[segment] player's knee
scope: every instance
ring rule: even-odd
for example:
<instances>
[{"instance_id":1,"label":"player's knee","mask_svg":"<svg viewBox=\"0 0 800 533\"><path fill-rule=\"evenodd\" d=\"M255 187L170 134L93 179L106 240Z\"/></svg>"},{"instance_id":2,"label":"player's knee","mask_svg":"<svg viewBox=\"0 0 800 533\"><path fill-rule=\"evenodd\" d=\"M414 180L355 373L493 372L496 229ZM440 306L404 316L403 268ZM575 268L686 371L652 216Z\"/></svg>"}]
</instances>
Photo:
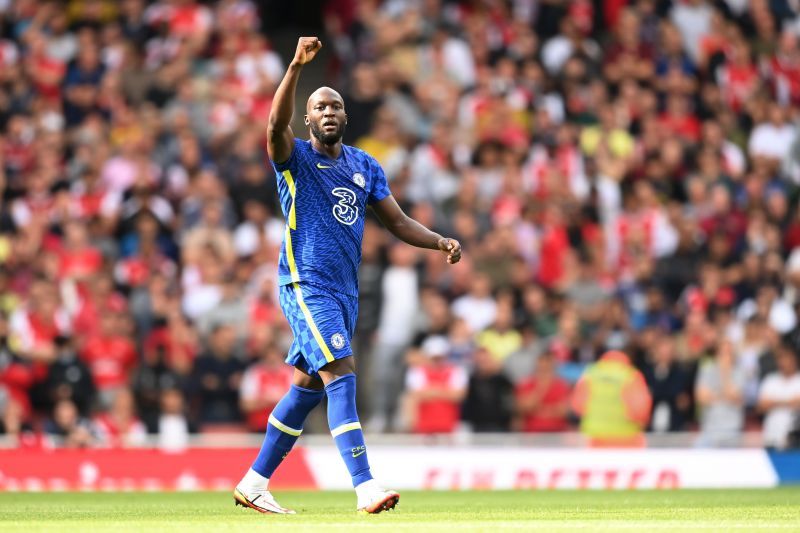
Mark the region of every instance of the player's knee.
<instances>
[{"instance_id":1,"label":"player's knee","mask_svg":"<svg viewBox=\"0 0 800 533\"><path fill-rule=\"evenodd\" d=\"M319 370L319 374L323 382L327 384L343 376L356 373L354 359L352 356L348 356L348 357L337 359L325 365Z\"/></svg>"},{"instance_id":2,"label":"player's knee","mask_svg":"<svg viewBox=\"0 0 800 533\"><path fill-rule=\"evenodd\" d=\"M324 384L321 378L317 375L310 375L303 370L295 366L292 383L295 385L306 389L315 390L321 390L324 388Z\"/></svg>"}]
</instances>

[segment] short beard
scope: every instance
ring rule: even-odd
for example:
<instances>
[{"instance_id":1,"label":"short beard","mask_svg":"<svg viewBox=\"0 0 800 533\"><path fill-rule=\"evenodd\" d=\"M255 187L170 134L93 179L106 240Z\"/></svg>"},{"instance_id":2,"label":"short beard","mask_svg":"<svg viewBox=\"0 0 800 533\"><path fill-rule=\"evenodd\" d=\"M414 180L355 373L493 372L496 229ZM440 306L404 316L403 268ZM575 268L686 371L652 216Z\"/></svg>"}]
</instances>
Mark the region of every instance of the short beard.
<instances>
[{"instance_id":1,"label":"short beard","mask_svg":"<svg viewBox=\"0 0 800 533\"><path fill-rule=\"evenodd\" d=\"M323 131L317 124L313 123L310 126L312 135L324 145L331 146L339 142L343 136L345 128L344 124L340 125L335 132L328 133Z\"/></svg>"}]
</instances>

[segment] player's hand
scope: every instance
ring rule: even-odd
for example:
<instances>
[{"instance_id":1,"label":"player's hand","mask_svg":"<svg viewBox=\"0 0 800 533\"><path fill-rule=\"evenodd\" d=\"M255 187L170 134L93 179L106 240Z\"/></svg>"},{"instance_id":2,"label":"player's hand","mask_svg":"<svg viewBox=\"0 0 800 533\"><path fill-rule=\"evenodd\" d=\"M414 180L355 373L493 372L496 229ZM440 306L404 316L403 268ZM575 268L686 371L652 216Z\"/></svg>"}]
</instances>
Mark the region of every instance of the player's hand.
<instances>
[{"instance_id":1,"label":"player's hand","mask_svg":"<svg viewBox=\"0 0 800 533\"><path fill-rule=\"evenodd\" d=\"M295 64L303 65L311 61L322 47L321 41L316 37L300 37L298 43L293 61Z\"/></svg>"},{"instance_id":2,"label":"player's hand","mask_svg":"<svg viewBox=\"0 0 800 533\"><path fill-rule=\"evenodd\" d=\"M440 250L448 254L447 259L448 264L456 264L461 258L461 245L457 240L449 238L443 238L438 241L438 246Z\"/></svg>"}]
</instances>

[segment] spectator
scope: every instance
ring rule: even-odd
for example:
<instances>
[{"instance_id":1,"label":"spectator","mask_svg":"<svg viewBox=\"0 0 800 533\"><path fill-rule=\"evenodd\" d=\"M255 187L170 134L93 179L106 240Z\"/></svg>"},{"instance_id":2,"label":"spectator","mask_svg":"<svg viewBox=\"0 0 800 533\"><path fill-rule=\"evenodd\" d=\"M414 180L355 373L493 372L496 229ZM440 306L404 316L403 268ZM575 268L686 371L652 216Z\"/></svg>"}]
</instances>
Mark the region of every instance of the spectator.
<instances>
[{"instance_id":1,"label":"spectator","mask_svg":"<svg viewBox=\"0 0 800 533\"><path fill-rule=\"evenodd\" d=\"M0 434L9 435L13 436L19 433L22 423L20 410L17 403L11 397L6 387L2 386L0 389Z\"/></svg>"},{"instance_id":2,"label":"spectator","mask_svg":"<svg viewBox=\"0 0 800 533\"><path fill-rule=\"evenodd\" d=\"M756 159L763 159L781 162L788 157L789 150L796 135L795 126L787 122L785 110L777 104L772 104L769 108L768 121L763 122L755 127L749 140L748 149L749 155Z\"/></svg>"},{"instance_id":3,"label":"spectator","mask_svg":"<svg viewBox=\"0 0 800 533\"><path fill-rule=\"evenodd\" d=\"M796 353L793 346L784 343L778 347L776 355L777 372L770 373L762 381L759 393L758 409L765 414L763 430L765 446L780 449L786 448L789 443L788 439L790 432L798 430L798 421L800 421L800 375Z\"/></svg>"},{"instance_id":4,"label":"spectator","mask_svg":"<svg viewBox=\"0 0 800 533\"><path fill-rule=\"evenodd\" d=\"M708 360L701 364L695 386L695 396L700 412L700 433L698 444L702 446L731 446L738 443L744 423L744 408L743 403L744 375L735 365L735 356L731 341L723 340L718 345L713 359Z\"/></svg>"},{"instance_id":5,"label":"spectator","mask_svg":"<svg viewBox=\"0 0 800 533\"><path fill-rule=\"evenodd\" d=\"M191 427L185 413L184 396L178 389L168 388L162 391L160 401L160 416L157 424L158 444L159 448L166 451L180 451L186 448L189 442L189 435Z\"/></svg>"},{"instance_id":6,"label":"spectator","mask_svg":"<svg viewBox=\"0 0 800 533\"><path fill-rule=\"evenodd\" d=\"M90 369L79 357L74 347L74 340L68 337L56 337L57 354L54 362L49 366L47 378L45 382L45 389L50 393L50 405L54 405L61 400L71 400L77 408L79 413L85 416L88 415L96 390Z\"/></svg>"},{"instance_id":7,"label":"spectator","mask_svg":"<svg viewBox=\"0 0 800 533\"><path fill-rule=\"evenodd\" d=\"M172 389L185 391L189 389L188 378L185 373L175 370L175 366L170 365L169 346L162 344L156 344L145 348L142 362L136 370L132 378L132 387L140 415L149 432L157 432L161 407L163 391ZM187 371L191 371L192 360Z\"/></svg>"},{"instance_id":8,"label":"spectator","mask_svg":"<svg viewBox=\"0 0 800 533\"><path fill-rule=\"evenodd\" d=\"M161 311L165 315L156 317L152 330L144 342L143 349L145 360L152 360L153 351L161 351L158 357L162 358L165 365L179 376L187 376L190 372L197 353L197 339L198 333L180 312L179 303L175 298L167 298Z\"/></svg>"},{"instance_id":9,"label":"spectator","mask_svg":"<svg viewBox=\"0 0 800 533\"><path fill-rule=\"evenodd\" d=\"M238 422L240 418L238 406L238 390L240 386L244 365L236 349L236 331L232 325L216 325L212 329L206 350L198 356L195 361L193 374L194 388L197 392L199 420L203 423L229 423Z\"/></svg>"},{"instance_id":10,"label":"spectator","mask_svg":"<svg viewBox=\"0 0 800 533\"><path fill-rule=\"evenodd\" d=\"M791 104L796 105L800 103L800 69L800 40L797 35L787 28L781 33L775 53L769 60L768 71L777 101L784 106Z\"/></svg>"},{"instance_id":11,"label":"spectator","mask_svg":"<svg viewBox=\"0 0 800 533\"><path fill-rule=\"evenodd\" d=\"M100 404L106 408L110 406L117 390L128 386L131 373L138 363L135 346L131 340L125 335L122 312L118 310L108 309L101 312L98 332L87 337L79 355L89 368L98 391Z\"/></svg>"},{"instance_id":12,"label":"spectator","mask_svg":"<svg viewBox=\"0 0 800 533\"><path fill-rule=\"evenodd\" d=\"M457 428L460 418L460 408L467 391L468 376L464 368L451 364L448 360L449 345L445 337L434 336L427 339L422 347L422 353L418 360L410 364L406 379L406 395L404 399L404 412L407 426L415 433L427 434L434 433L451 433Z\"/></svg>"},{"instance_id":13,"label":"spectator","mask_svg":"<svg viewBox=\"0 0 800 533\"><path fill-rule=\"evenodd\" d=\"M594 59L600 55L600 50L596 43L585 37L576 23L571 17L562 17L560 24L560 33L546 42L541 50L543 63L551 75L558 75L567 59L574 55L588 56Z\"/></svg>"},{"instance_id":14,"label":"spectator","mask_svg":"<svg viewBox=\"0 0 800 533\"><path fill-rule=\"evenodd\" d=\"M513 353L521 348L522 344L522 336L513 326L513 308L510 302L504 302L497 305L493 324L478 335L477 341L479 346L484 349L500 364Z\"/></svg>"},{"instance_id":15,"label":"spectator","mask_svg":"<svg viewBox=\"0 0 800 533\"><path fill-rule=\"evenodd\" d=\"M458 182L454 159L455 148L453 134L449 125L442 121L433 125L429 141L417 147L411 155L409 164L410 180L408 193L410 198L416 202L432 202L437 206L453 198L458 190Z\"/></svg>"},{"instance_id":16,"label":"spectator","mask_svg":"<svg viewBox=\"0 0 800 533\"><path fill-rule=\"evenodd\" d=\"M92 432L96 437L98 445L109 447L144 446L147 432L145 425L136 417L134 399L130 389L120 388L115 393L109 411L102 413L95 417L92 424L93 428Z\"/></svg>"},{"instance_id":17,"label":"spectator","mask_svg":"<svg viewBox=\"0 0 800 533\"><path fill-rule=\"evenodd\" d=\"M509 431L513 412L513 385L503 372L501 364L486 348L478 348L474 355L474 368L469 377L466 396L462 409L462 419L469 424L472 430L476 432L502 432Z\"/></svg>"},{"instance_id":18,"label":"spectator","mask_svg":"<svg viewBox=\"0 0 800 533\"><path fill-rule=\"evenodd\" d=\"M598 361L588 367L576 385L572 398L572 408L581 418L581 431L589 440L592 446L622 446L639 447L645 444L643 430L647 424L651 410L652 400L643 377L631 364L627 355L617 351L605 352Z\"/></svg>"},{"instance_id":19,"label":"spectator","mask_svg":"<svg viewBox=\"0 0 800 533\"><path fill-rule=\"evenodd\" d=\"M491 296L491 280L487 274L479 273L473 278L469 294L463 296L455 300L452 305L452 309L455 316L461 318L466 321L474 333L478 333L482 331L491 324L495 319L497 308L496 300Z\"/></svg>"},{"instance_id":20,"label":"spectator","mask_svg":"<svg viewBox=\"0 0 800 533\"><path fill-rule=\"evenodd\" d=\"M60 297L54 284L44 279L40 279L32 283L28 299L28 304L24 307L18 308L9 318L9 336L13 341L20 356L31 361L37 361L48 362L52 361L56 354L55 341L56 337L68 333L70 328L70 323L68 315L61 305Z\"/></svg>"},{"instance_id":21,"label":"spectator","mask_svg":"<svg viewBox=\"0 0 800 533\"><path fill-rule=\"evenodd\" d=\"M241 409L245 416L247 426L250 431L262 432L266 429L269 416L275 406L285 393L292 383L293 369L284 363L282 354L276 346L268 340L260 349L259 359L246 369L243 374L239 391L239 401Z\"/></svg>"},{"instance_id":22,"label":"spectator","mask_svg":"<svg viewBox=\"0 0 800 533\"><path fill-rule=\"evenodd\" d=\"M245 335L248 316L247 302L241 293L241 287L236 278L230 274L223 277L219 293L219 299L213 307L197 317L195 323L197 331L202 335L207 335L210 331L211 326L225 324L233 327L236 331L238 339L243 339Z\"/></svg>"},{"instance_id":23,"label":"spectator","mask_svg":"<svg viewBox=\"0 0 800 533\"><path fill-rule=\"evenodd\" d=\"M567 431L569 427L568 415L569 409L570 388L569 384L557 375L557 365L553 356L549 354L543 354L537 358L533 374L527 377L517 385L515 390L517 419L515 425L518 430L526 432L550 432Z\"/></svg>"},{"instance_id":24,"label":"spectator","mask_svg":"<svg viewBox=\"0 0 800 533\"><path fill-rule=\"evenodd\" d=\"M71 221L65 224L65 234L64 245L60 255L59 276L62 278L73 279L80 281L90 278L98 274L103 265L103 258L99 251L90 245L89 238L85 225L77 221Z\"/></svg>"},{"instance_id":25,"label":"spectator","mask_svg":"<svg viewBox=\"0 0 800 533\"><path fill-rule=\"evenodd\" d=\"M695 62L700 57L700 44L702 39L709 31L713 14L713 10L706 0L688 0L674 4L670 13L671 19L681 32L685 48Z\"/></svg>"},{"instance_id":26,"label":"spectator","mask_svg":"<svg viewBox=\"0 0 800 533\"><path fill-rule=\"evenodd\" d=\"M370 363L372 390L369 397L372 410L372 416L369 425L371 431L385 431L394 416L396 409L396 400L402 389L402 377L398 370L402 363L402 357L411 342L414 331L414 322L419 305L418 292L418 275L413 267L417 252L399 243L391 248L389 256L389 266L384 272L381 282L381 307L376 339Z\"/></svg>"},{"instance_id":27,"label":"spectator","mask_svg":"<svg viewBox=\"0 0 800 533\"><path fill-rule=\"evenodd\" d=\"M100 53L96 43L85 42L79 47L75 61L68 68L64 80L65 100L66 104L64 112L67 125L75 125L80 123L88 113L99 110L99 97L98 90L104 75L105 69L100 60Z\"/></svg>"},{"instance_id":28,"label":"spectator","mask_svg":"<svg viewBox=\"0 0 800 533\"><path fill-rule=\"evenodd\" d=\"M263 246L279 246L283 233L283 224L279 223L275 218L270 216L270 211L267 205L257 199L248 199L243 202L242 208L244 221L237 227L233 235L235 248L239 258L253 255Z\"/></svg>"},{"instance_id":29,"label":"spectator","mask_svg":"<svg viewBox=\"0 0 800 533\"><path fill-rule=\"evenodd\" d=\"M382 106L373 113L372 129L357 140L356 146L372 155L381 165L390 182L396 178L402 169L408 157L408 152L402 143L402 134L399 129L397 118L394 111L389 106Z\"/></svg>"},{"instance_id":30,"label":"spectator","mask_svg":"<svg viewBox=\"0 0 800 533\"><path fill-rule=\"evenodd\" d=\"M74 403L69 400L61 400L53 407L52 417L45 422L44 429L45 433L50 437L55 439L55 444L61 446L69 448L83 448L92 445L95 441L95 436L92 434L90 422L86 419L81 417Z\"/></svg>"},{"instance_id":31,"label":"spectator","mask_svg":"<svg viewBox=\"0 0 800 533\"><path fill-rule=\"evenodd\" d=\"M534 284L525 287L525 291L523 295L523 302L524 316L527 323L539 337L548 337L554 334L557 329L557 324L556 317L552 310L552 306L548 304L548 299L547 294L541 286Z\"/></svg>"},{"instance_id":32,"label":"spectator","mask_svg":"<svg viewBox=\"0 0 800 533\"><path fill-rule=\"evenodd\" d=\"M691 396L691 386L690 375L677 360L674 341L669 336L662 336L656 341L650 357L646 362L643 371L644 376L651 393L653 409L650 415L649 427L653 432L684 431L690 418Z\"/></svg>"},{"instance_id":33,"label":"spectator","mask_svg":"<svg viewBox=\"0 0 800 533\"><path fill-rule=\"evenodd\" d=\"M0 386L3 392L5 411L9 421L13 419L14 423L5 425L17 428L23 423L28 421L32 413L31 396L30 392L37 380L37 374L35 365L19 355L12 347L12 343L9 337L8 325L4 316L0 313Z\"/></svg>"},{"instance_id":34,"label":"spectator","mask_svg":"<svg viewBox=\"0 0 800 533\"><path fill-rule=\"evenodd\" d=\"M653 76L653 48L647 43L642 41L642 33L640 29L641 22L638 13L632 8L622 10L616 26L614 41L605 52L604 59L604 75L610 81L616 83L625 78L647 79Z\"/></svg>"}]
</instances>

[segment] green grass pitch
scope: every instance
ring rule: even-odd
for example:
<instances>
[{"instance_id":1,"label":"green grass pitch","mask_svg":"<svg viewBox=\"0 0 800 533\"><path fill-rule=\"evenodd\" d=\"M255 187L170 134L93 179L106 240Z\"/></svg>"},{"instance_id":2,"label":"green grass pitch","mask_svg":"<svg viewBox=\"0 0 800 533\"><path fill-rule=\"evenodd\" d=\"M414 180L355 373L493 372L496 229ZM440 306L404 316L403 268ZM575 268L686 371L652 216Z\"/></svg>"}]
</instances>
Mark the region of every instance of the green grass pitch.
<instances>
[{"instance_id":1,"label":"green grass pitch","mask_svg":"<svg viewBox=\"0 0 800 533\"><path fill-rule=\"evenodd\" d=\"M662 531L744 531L761 530L800 531L800 487L768 490L586 491L441 492L404 491L397 510L379 515L358 516L354 511L355 499L351 492L288 492L277 494L282 504L298 510L295 516L263 515L234 505L231 494L215 492L179 493L0 493L0 533L44 531L57 533L106 531L120 533L129 531L202 532L235 531L239 533L260 530L311 531L347 531L356 530L401 532L448 531L489 531L496 533L507 531L595 530Z\"/></svg>"}]
</instances>

